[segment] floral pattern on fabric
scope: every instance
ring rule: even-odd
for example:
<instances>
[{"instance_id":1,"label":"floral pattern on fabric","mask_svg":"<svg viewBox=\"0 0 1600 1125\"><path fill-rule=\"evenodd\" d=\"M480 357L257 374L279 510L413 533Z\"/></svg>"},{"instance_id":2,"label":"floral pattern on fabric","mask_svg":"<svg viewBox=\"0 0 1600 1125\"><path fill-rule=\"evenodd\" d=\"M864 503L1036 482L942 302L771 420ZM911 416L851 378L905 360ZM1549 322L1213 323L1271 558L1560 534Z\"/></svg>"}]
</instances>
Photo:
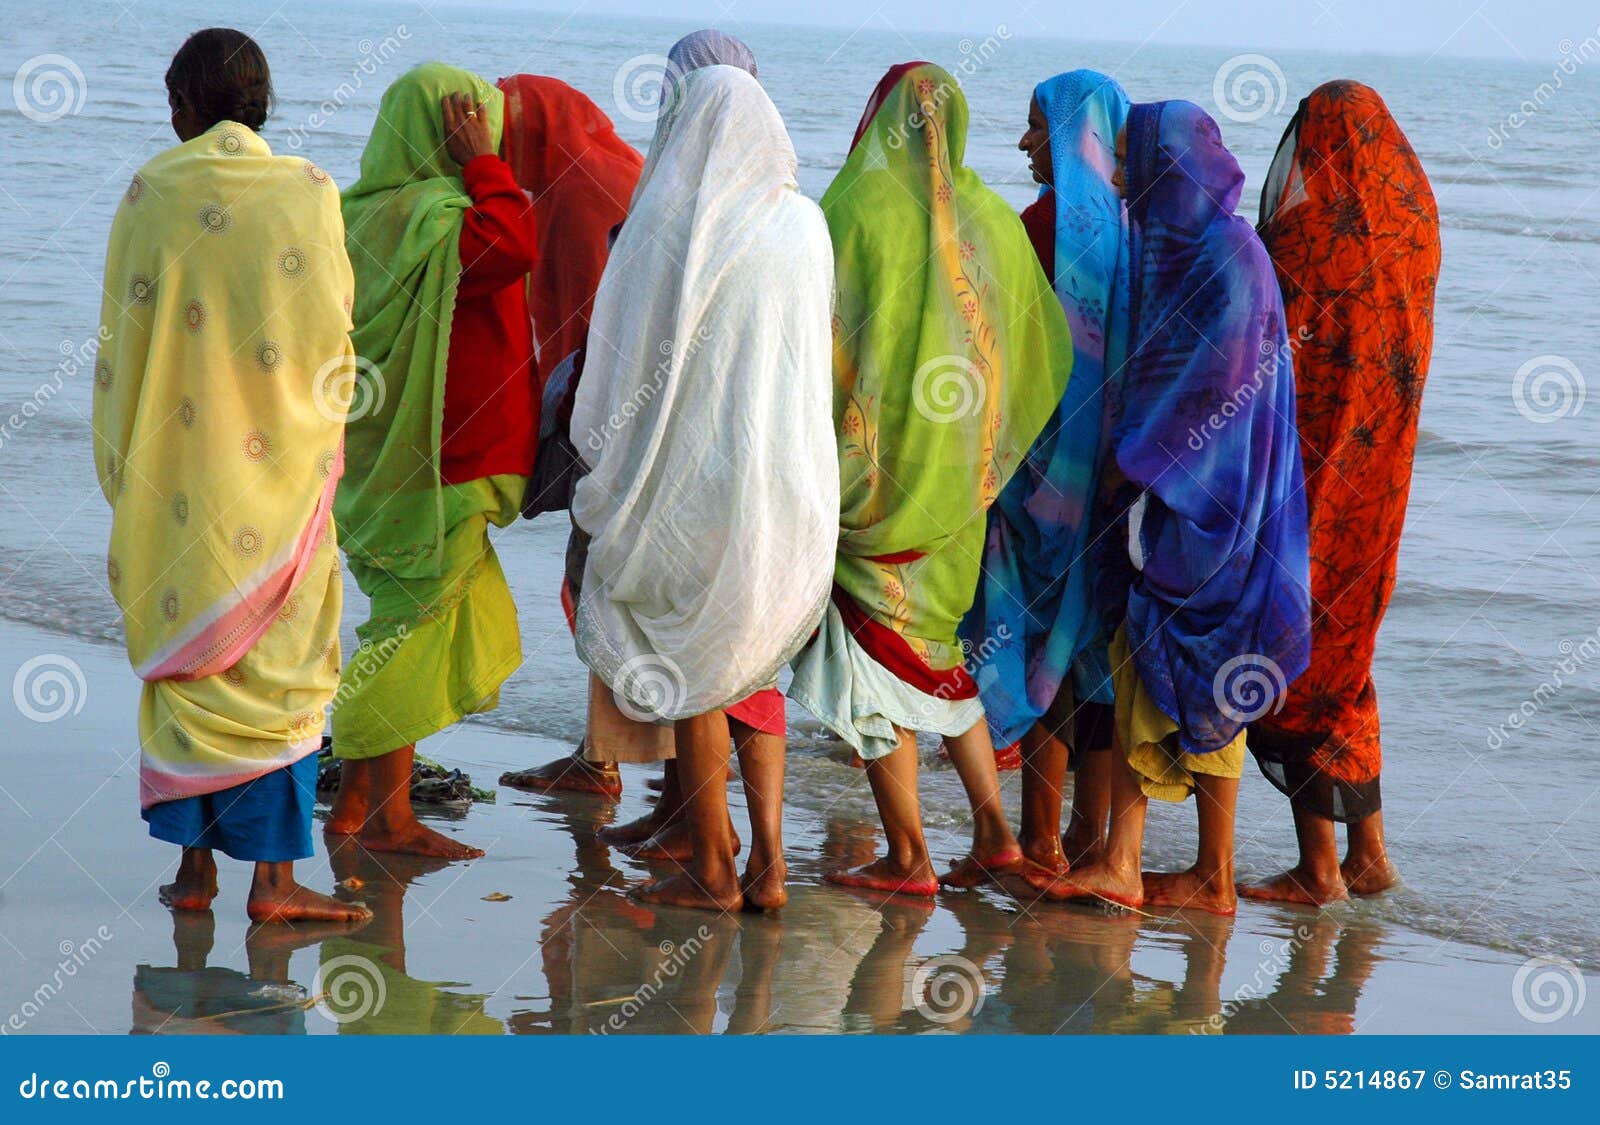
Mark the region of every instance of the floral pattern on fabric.
<instances>
[{"instance_id":1,"label":"floral pattern on fabric","mask_svg":"<svg viewBox=\"0 0 1600 1125\"><path fill-rule=\"evenodd\" d=\"M1418 157L1378 94L1357 82L1326 83L1305 99L1285 135L1262 199L1261 235L1273 259L1283 294L1289 332L1300 340L1296 357L1297 415L1306 480L1313 624L1310 668L1291 686L1282 710L1255 724L1251 741L1268 775L1299 804L1334 820L1359 819L1377 809L1381 756L1378 702L1371 669L1378 629L1393 590L1411 479L1421 397L1432 348L1434 295L1440 261L1440 233L1434 197Z\"/></svg>"}]
</instances>

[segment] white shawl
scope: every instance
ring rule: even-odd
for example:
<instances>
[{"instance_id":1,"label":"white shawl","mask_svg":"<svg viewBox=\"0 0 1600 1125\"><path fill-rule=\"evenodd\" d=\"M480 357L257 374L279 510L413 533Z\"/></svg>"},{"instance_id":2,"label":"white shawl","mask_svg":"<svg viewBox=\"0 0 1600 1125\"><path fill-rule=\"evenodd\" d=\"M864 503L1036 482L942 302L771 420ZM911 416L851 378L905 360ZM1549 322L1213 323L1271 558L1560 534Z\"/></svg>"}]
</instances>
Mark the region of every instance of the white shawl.
<instances>
[{"instance_id":1,"label":"white shawl","mask_svg":"<svg viewBox=\"0 0 1600 1125\"><path fill-rule=\"evenodd\" d=\"M571 427L572 440L591 470L576 486L571 514L591 539L577 612L578 653L633 718L678 719L725 707L774 682L779 669L808 639L821 618L832 583L839 508L837 452L832 415L831 331L832 251L821 210L798 192L795 152L776 108L752 75L718 64L688 74L684 92L660 119L630 210L599 285Z\"/></svg>"}]
</instances>

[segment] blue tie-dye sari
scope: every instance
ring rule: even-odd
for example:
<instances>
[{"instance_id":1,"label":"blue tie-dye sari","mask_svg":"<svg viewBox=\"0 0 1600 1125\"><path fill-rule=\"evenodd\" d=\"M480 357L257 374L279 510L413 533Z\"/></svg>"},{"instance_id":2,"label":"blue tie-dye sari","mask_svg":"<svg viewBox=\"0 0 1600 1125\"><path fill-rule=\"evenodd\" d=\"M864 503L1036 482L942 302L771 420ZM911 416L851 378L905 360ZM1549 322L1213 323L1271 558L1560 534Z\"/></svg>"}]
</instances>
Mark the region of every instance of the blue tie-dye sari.
<instances>
[{"instance_id":1,"label":"blue tie-dye sari","mask_svg":"<svg viewBox=\"0 0 1600 1125\"><path fill-rule=\"evenodd\" d=\"M1244 177L1212 118L1191 102L1171 101L1132 107L1127 122L1126 180L1131 231L1130 352L1119 378L1108 383L1112 455L1105 474L1117 483L1101 512L1106 533L1096 542L1102 611L1109 627L1122 621L1141 680L1160 710L1179 725L1182 751L1201 754L1227 746L1248 722L1263 715L1308 663L1310 626L1308 534L1290 349L1279 288L1270 259L1250 223L1234 214Z\"/></svg>"},{"instance_id":2,"label":"blue tie-dye sari","mask_svg":"<svg viewBox=\"0 0 1600 1125\"><path fill-rule=\"evenodd\" d=\"M1005 747L1016 740L1048 710L1070 671L1076 700L1111 701L1105 634L1094 608L1089 512L1104 446L1103 385L1126 351L1127 231L1122 202L1111 182L1115 167L1115 141L1130 104L1118 82L1094 71L1078 69L1037 85L1034 95L1049 128L1054 186L1040 192L1055 199L1054 288L1069 319L1074 355L1073 374L1059 408L990 512L983 570L974 604L963 624L963 636L996 744Z\"/></svg>"}]
</instances>

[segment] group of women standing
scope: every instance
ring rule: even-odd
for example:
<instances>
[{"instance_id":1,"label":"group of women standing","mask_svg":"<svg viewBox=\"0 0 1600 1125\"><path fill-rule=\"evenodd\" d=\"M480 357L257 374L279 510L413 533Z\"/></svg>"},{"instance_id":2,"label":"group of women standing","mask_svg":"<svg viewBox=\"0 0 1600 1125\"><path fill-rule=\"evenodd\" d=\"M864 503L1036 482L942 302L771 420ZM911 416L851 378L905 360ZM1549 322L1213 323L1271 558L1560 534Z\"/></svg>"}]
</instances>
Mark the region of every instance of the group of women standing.
<instances>
[{"instance_id":1,"label":"group of women standing","mask_svg":"<svg viewBox=\"0 0 1600 1125\"><path fill-rule=\"evenodd\" d=\"M781 827L786 690L863 764L886 830L884 857L829 882L920 897L990 883L1027 897L1234 910L1233 810L1248 748L1293 804L1303 858L1294 870L1245 892L1318 903L1393 883L1381 835L1372 643L1392 586L1431 334L1438 223L1421 165L1376 93L1351 81L1325 84L1303 102L1271 167L1259 230L1234 214L1245 178L1212 119L1187 101L1132 104L1113 78L1075 70L1036 87L1022 141L1042 193L1020 218L964 164L968 106L952 75L927 61L894 66L872 92L840 172L817 206L799 192L794 148L744 43L699 31L672 48L654 140L642 162L590 100L558 80L522 75L493 84L439 63L414 68L390 87L340 217L325 173L260 141L271 87L259 48L241 33L213 28L190 37L167 75L179 145L140 171L112 230L96 408L97 464L115 516L109 573L142 678L143 803L152 834L186 849L168 902L204 909L216 892L212 848L258 863L252 917L361 918L362 908L294 885L291 861L310 855L311 783L304 770L329 708L343 780L326 830L370 848L466 858L480 853L418 822L407 795L416 742L494 704L521 657L515 605L487 531L525 513L571 511L563 605L590 678L587 735L572 757L501 778L518 787L620 793L618 762L666 761L661 798L648 816L602 834L634 855L678 860L677 872L638 891L644 901L727 910L779 908L786 899ZM917 799L918 732L940 735L972 805L971 852L940 874L929 857ZM1200 815L1198 862L1178 875L1141 872L1145 803L1194 794ZM335 537L372 608L341 684ZM742 874L725 789L736 748L754 836ZM1018 745L1023 770L1020 834L1002 809L996 751ZM1069 827L1060 827L1067 767L1076 772ZM1340 865L1333 822L1350 823L1350 850Z\"/></svg>"}]
</instances>

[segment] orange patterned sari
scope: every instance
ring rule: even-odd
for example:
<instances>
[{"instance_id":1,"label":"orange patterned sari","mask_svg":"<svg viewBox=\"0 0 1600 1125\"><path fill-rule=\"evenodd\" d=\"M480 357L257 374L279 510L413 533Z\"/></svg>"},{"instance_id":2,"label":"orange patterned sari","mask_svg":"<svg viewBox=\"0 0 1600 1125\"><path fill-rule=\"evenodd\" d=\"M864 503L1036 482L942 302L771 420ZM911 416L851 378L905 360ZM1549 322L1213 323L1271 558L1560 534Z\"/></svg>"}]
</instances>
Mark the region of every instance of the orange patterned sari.
<instances>
[{"instance_id":1,"label":"orange patterned sari","mask_svg":"<svg viewBox=\"0 0 1600 1125\"><path fill-rule=\"evenodd\" d=\"M1432 347L1434 293L1441 257L1435 198L1416 154L1376 91L1353 81L1323 84L1303 101L1280 146L1263 192L1260 233L1278 272L1295 359L1297 405L1310 525L1313 638L1310 668L1291 686L1283 709L1253 724L1249 742L1265 774L1300 808L1338 821L1359 821L1381 807L1379 710L1371 672L1376 636L1393 588L1411 477L1420 403Z\"/></svg>"}]
</instances>

